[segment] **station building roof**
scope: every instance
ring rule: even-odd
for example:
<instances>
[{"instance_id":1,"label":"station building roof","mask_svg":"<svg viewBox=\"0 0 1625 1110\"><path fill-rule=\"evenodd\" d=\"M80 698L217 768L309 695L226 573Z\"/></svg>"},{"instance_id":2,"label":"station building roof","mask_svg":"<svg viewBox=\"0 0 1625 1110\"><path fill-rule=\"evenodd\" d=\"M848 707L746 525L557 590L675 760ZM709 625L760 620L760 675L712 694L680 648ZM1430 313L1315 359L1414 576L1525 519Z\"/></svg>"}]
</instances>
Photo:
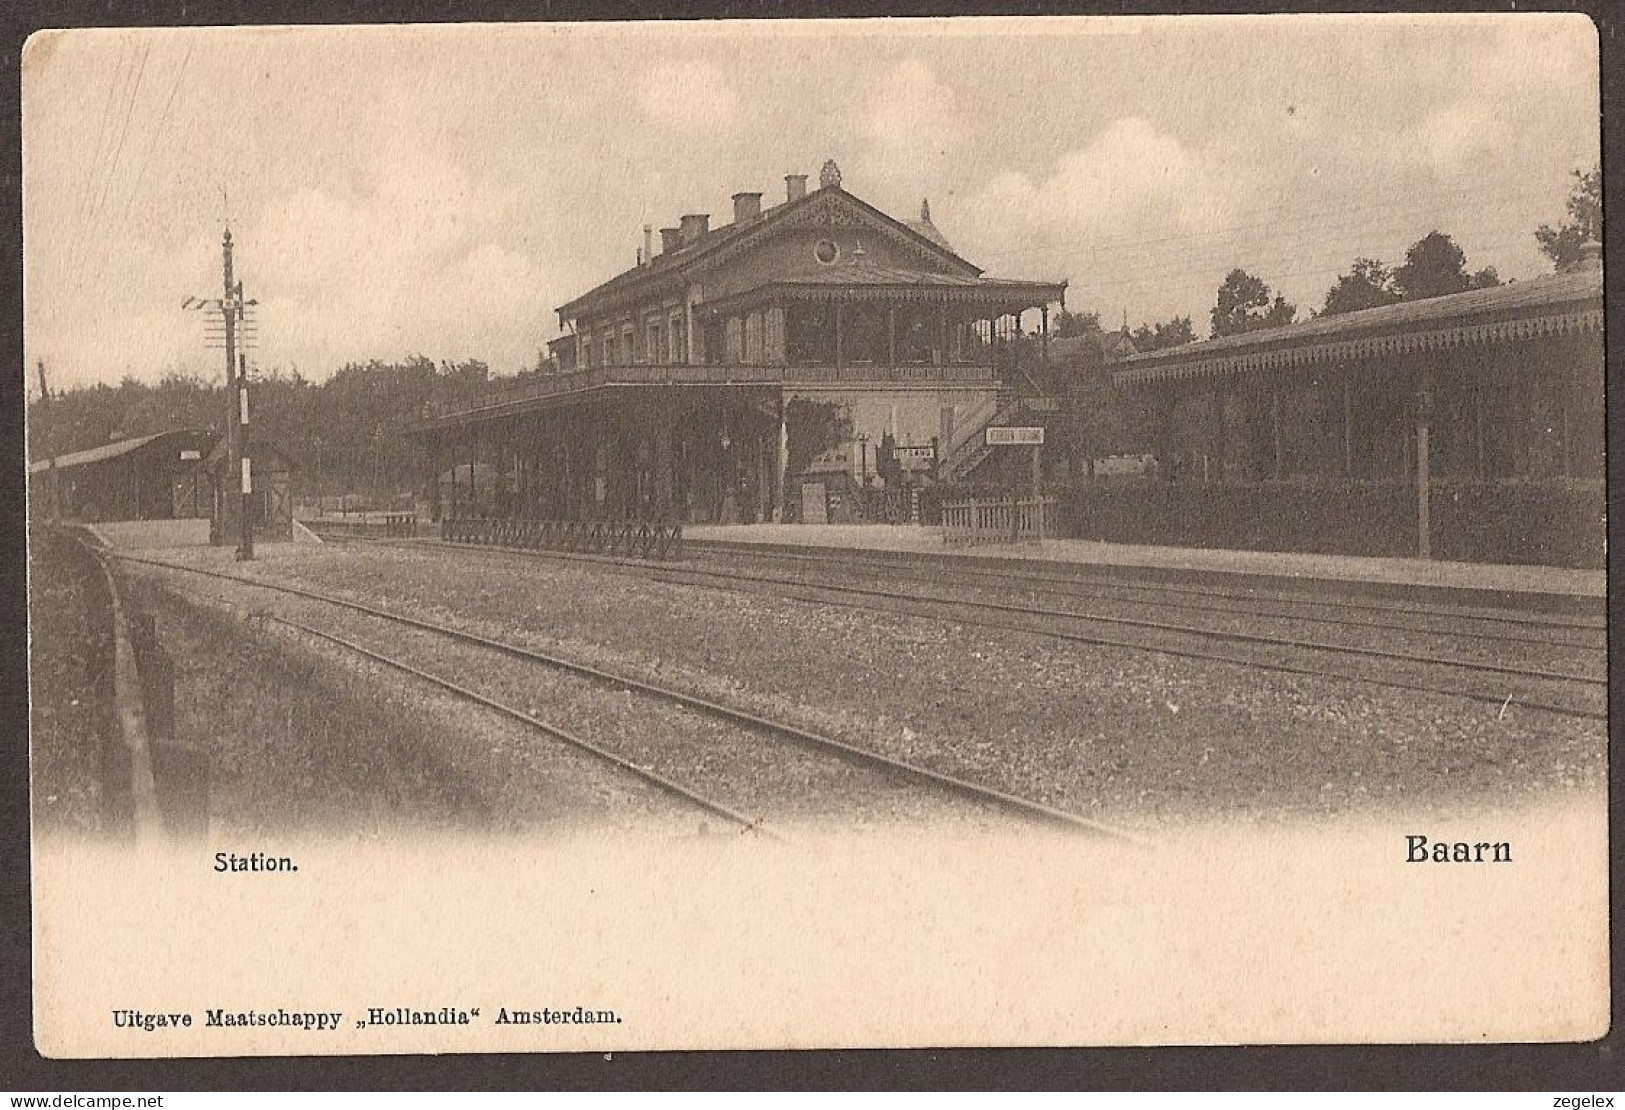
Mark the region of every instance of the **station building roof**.
<instances>
[{"instance_id":1,"label":"station building roof","mask_svg":"<svg viewBox=\"0 0 1625 1110\"><path fill-rule=\"evenodd\" d=\"M825 186L765 209L744 223L737 222L699 232L691 238L602 283L557 308L561 322L598 309L613 306L667 280L676 280L696 269L699 263L715 263L736 249L746 249L820 209L843 208L872 227L924 251L947 268L973 277L981 275L983 270L959 256L923 210L919 221L897 220L836 185Z\"/></svg>"}]
</instances>

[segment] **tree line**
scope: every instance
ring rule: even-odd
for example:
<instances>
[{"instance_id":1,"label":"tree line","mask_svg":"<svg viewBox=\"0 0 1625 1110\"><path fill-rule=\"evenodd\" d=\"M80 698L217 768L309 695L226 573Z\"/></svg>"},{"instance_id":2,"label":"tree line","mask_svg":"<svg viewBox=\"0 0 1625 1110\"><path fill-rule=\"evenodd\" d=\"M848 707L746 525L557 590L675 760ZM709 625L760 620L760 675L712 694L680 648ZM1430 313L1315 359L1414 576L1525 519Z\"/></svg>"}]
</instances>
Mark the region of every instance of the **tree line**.
<instances>
[{"instance_id":1,"label":"tree line","mask_svg":"<svg viewBox=\"0 0 1625 1110\"><path fill-rule=\"evenodd\" d=\"M1464 251L1450 235L1435 229L1408 247L1403 263L1391 267L1375 257L1358 257L1327 291L1319 309L1310 310L1310 318L1332 315L1499 285L1502 281L1493 266L1470 271ZM1245 268L1232 268L1218 288L1209 319L1211 339L1289 324L1298 320L1298 307ZM1566 204L1567 218L1555 228L1544 223L1533 232L1538 244L1558 270L1578 260L1583 243L1602 240L1601 167L1585 172L1573 171L1574 184ZM1166 321L1144 322L1129 333L1136 350L1144 354L1197 340L1190 316L1178 316ZM1100 326L1099 313L1063 311L1057 319L1057 335L1081 335Z\"/></svg>"},{"instance_id":2,"label":"tree line","mask_svg":"<svg viewBox=\"0 0 1625 1110\"><path fill-rule=\"evenodd\" d=\"M1493 266L1470 272L1464 252L1451 236L1436 229L1409 246L1402 264L1392 267L1373 257L1359 257L1327 290L1320 309L1310 316L1327 316L1500 285L1502 281ZM1258 278L1237 267L1229 273L1219 289L1211 316L1212 338L1292 323L1298 310ZM1568 218L1556 228L1544 223L1533 232L1541 250L1559 270L1577 261L1586 241L1602 241L1601 175L1599 166L1587 172L1573 170L1574 183L1566 203Z\"/></svg>"},{"instance_id":3,"label":"tree line","mask_svg":"<svg viewBox=\"0 0 1625 1110\"><path fill-rule=\"evenodd\" d=\"M251 435L273 441L297 462L300 488L311 493L361 492L383 496L412 489L421 482L421 461L413 444L399 433L402 426L420 417L427 403L469 398L487 387L492 378L487 364L477 360L439 363L419 354L397 362L348 363L322 383L309 381L296 370L250 374ZM223 372L211 381L191 372L173 371L154 385L126 376L118 386L99 384L55 393L43 418L37 399L31 403L28 427L29 458L37 459L182 427L204 428L223 434L228 413Z\"/></svg>"}]
</instances>

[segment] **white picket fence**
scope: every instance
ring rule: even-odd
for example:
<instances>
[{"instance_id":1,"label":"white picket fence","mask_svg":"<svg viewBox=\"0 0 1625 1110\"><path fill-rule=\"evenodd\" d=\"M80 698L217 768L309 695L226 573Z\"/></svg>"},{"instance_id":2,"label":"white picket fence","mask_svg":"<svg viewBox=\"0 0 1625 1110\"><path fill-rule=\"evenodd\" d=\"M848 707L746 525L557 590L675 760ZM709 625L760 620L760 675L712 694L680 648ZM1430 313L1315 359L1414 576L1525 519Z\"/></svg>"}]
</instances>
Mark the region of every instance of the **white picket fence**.
<instances>
[{"instance_id":1,"label":"white picket fence","mask_svg":"<svg viewBox=\"0 0 1625 1110\"><path fill-rule=\"evenodd\" d=\"M962 546L999 543L1041 543L1045 536L1053 532L1052 520L1056 501L1052 498L1007 499L959 501L947 502L942 505L942 526L944 543L951 546Z\"/></svg>"}]
</instances>

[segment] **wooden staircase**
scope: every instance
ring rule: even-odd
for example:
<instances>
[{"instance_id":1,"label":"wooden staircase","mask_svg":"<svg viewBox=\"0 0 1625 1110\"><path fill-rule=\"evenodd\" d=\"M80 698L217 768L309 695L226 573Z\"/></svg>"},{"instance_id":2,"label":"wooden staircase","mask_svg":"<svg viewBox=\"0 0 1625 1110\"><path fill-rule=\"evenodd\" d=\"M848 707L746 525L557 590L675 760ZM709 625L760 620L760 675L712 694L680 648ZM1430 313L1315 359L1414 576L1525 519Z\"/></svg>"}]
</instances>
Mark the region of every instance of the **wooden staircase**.
<instances>
[{"instance_id":1,"label":"wooden staircase","mask_svg":"<svg viewBox=\"0 0 1625 1110\"><path fill-rule=\"evenodd\" d=\"M1017 416L1021 407L1020 397L1012 389L1004 388L997 395L972 408L955 428L939 461L937 472L939 481L953 482L965 479L992 454L993 448L986 445L984 431L987 426L1009 423Z\"/></svg>"}]
</instances>

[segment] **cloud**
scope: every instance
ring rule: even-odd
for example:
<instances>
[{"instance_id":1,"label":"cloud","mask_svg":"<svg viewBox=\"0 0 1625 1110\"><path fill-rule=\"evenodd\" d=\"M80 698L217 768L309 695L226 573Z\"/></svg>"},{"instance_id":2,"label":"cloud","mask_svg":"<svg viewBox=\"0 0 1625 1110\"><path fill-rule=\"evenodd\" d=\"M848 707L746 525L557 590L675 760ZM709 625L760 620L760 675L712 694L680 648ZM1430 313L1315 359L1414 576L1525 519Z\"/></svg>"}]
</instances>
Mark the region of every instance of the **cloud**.
<instances>
[{"instance_id":1,"label":"cloud","mask_svg":"<svg viewBox=\"0 0 1625 1110\"><path fill-rule=\"evenodd\" d=\"M882 194L875 199L886 201L885 182L893 186L900 196L914 196L929 182L942 180L967 141L966 121L953 88L939 78L931 67L916 57L907 58L884 76L872 90L860 119L864 141L855 161L862 181L879 183Z\"/></svg>"},{"instance_id":2,"label":"cloud","mask_svg":"<svg viewBox=\"0 0 1625 1110\"><path fill-rule=\"evenodd\" d=\"M86 185L108 174L95 142L118 37L74 38L25 89L25 346L65 380L158 375L174 362L219 372L181 298L219 289L220 185L229 183L241 274L261 304L261 358L320 377L348 358L481 356L502 370L527 362L556 326L549 309L629 265L644 221L662 225L684 211L727 212L726 195L836 158L853 193L904 218L928 195L938 226L965 256L997 275L1071 280L1070 304L1139 319L1204 313L1226 268L1244 266L1306 305L1358 254L1389 258L1433 225L1455 233L1475 266L1495 264L1509 278L1547 270L1529 231L1562 216L1571 168L1593 166L1598 156L1597 33L1584 15L1447 21L1175 21L1108 36L1034 23L1032 35L899 33L884 20L809 28L768 20L749 33L650 24L491 30L430 29L225 35L215 51L154 50L107 206L89 229L78 215ZM155 137L171 88L174 108Z\"/></svg>"},{"instance_id":3,"label":"cloud","mask_svg":"<svg viewBox=\"0 0 1625 1110\"><path fill-rule=\"evenodd\" d=\"M1212 231L1236 224L1258 194L1257 173L1241 161L1187 145L1138 116L1111 121L1086 144L1058 156L1048 173L1034 176L1008 170L986 181L964 208L975 220L945 228L970 258L999 276L1071 279L1069 302L1072 307L1095 308L1112 315L1123 306L1149 318L1183 312L1210 295L1210 278L1197 259L1213 252Z\"/></svg>"},{"instance_id":4,"label":"cloud","mask_svg":"<svg viewBox=\"0 0 1625 1110\"><path fill-rule=\"evenodd\" d=\"M938 78L932 69L918 58L909 58L892 71L882 83L869 107L865 120L868 137L874 145L901 166L942 157L960 145L963 139L963 124L953 89Z\"/></svg>"},{"instance_id":5,"label":"cloud","mask_svg":"<svg viewBox=\"0 0 1625 1110\"><path fill-rule=\"evenodd\" d=\"M341 363L422 353L438 358L483 358L500 370L514 370L531 362L546 324L538 295L549 283L531 258L503 243L504 227L488 217L505 206L506 193L445 161L425 159L409 167L364 175L351 189L307 187L274 198L239 230L241 268L250 294L260 296L260 360L268 365L292 363L319 377Z\"/></svg>"},{"instance_id":6,"label":"cloud","mask_svg":"<svg viewBox=\"0 0 1625 1110\"><path fill-rule=\"evenodd\" d=\"M1139 117L1115 120L1084 147L1062 153L1049 174L1036 179L1015 171L996 175L979 191L969 209L977 213L977 223L991 227L1015 229L1017 241L1039 239L1082 247L1101 239L1117 242L1142 234L1154 236L1221 226L1248 190L1248 175L1178 141ZM998 241L985 244L992 253L1001 253Z\"/></svg>"},{"instance_id":7,"label":"cloud","mask_svg":"<svg viewBox=\"0 0 1625 1110\"><path fill-rule=\"evenodd\" d=\"M1492 104L1459 101L1431 111L1397 138L1392 147L1394 159L1402 165L1418 165L1444 177L1468 171L1472 159L1498 151L1501 141L1499 124Z\"/></svg>"},{"instance_id":8,"label":"cloud","mask_svg":"<svg viewBox=\"0 0 1625 1110\"><path fill-rule=\"evenodd\" d=\"M1585 16L1557 16L1492 22L1474 43L1475 49L1458 57L1452 81L1416 119L1394 136L1389 159L1397 169L1426 172L1441 178L1478 182L1485 173L1506 171L1495 163L1512 163L1527 176L1595 161L1597 131L1593 114L1597 109L1597 43L1595 29Z\"/></svg>"},{"instance_id":9,"label":"cloud","mask_svg":"<svg viewBox=\"0 0 1625 1110\"><path fill-rule=\"evenodd\" d=\"M665 62L654 68L645 79L641 101L646 112L658 121L673 126L695 127L704 130L712 130L732 124L739 106L739 96L721 69L713 65L697 62Z\"/></svg>"}]
</instances>

